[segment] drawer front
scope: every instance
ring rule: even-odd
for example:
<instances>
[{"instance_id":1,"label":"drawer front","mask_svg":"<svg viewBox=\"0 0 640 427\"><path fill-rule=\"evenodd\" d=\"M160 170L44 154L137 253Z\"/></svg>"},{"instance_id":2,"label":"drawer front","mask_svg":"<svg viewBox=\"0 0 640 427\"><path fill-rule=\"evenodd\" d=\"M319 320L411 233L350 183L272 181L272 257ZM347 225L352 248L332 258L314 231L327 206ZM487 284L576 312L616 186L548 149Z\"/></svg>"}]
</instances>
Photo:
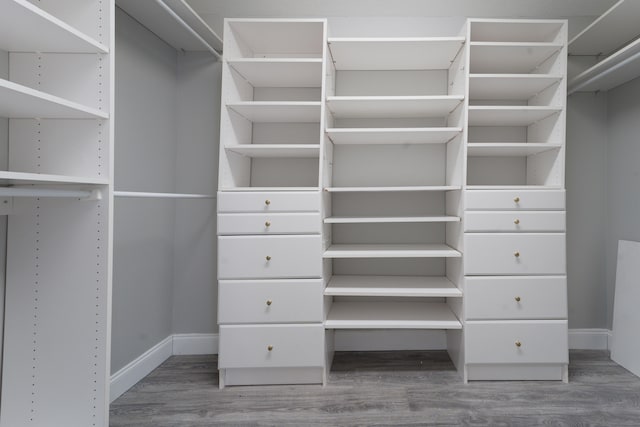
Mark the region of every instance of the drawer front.
<instances>
[{"instance_id":1,"label":"drawer front","mask_svg":"<svg viewBox=\"0 0 640 427\"><path fill-rule=\"evenodd\" d=\"M219 346L220 350L218 364L220 369L233 368L266 367L304 367L323 366L325 353L324 348L324 328L321 323L317 325L255 325L251 326L237 325L224 325L220 326Z\"/></svg>"},{"instance_id":2,"label":"drawer front","mask_svg":"<svg viewBox=\"0 0 640 427\"><path fill-rule=\"evenodd\" d=\"M481 234L465 234L465 275L505 275L566 274L565 234Z\"/></svg>"},{"instance_id":3,"label":"drawer front","mask_svg":"<svg viewBox=\"0 0 640 427\"><path fill-rule=\"evenodd\" d=\"M568 363L568 338L567 321L516 321L512 322L469 322L465 323L466 362L471 364L551 363L558 364Z\"/></svg>"},{"instance_id":4,"label":"drawer front","mask_svg":"<svg viewBox=\"0 0 640 427\"><path fill-rule=\"evenodd\" d=\"M308 279L310 280L269 280L257 281L235 280L219 280L218 320L219 324L232 323L276 323L299 322L322 322L323 318L322 306L323 298L323 288L321 280Z\"/></svg>"},{"instance_id":5,"label":"drawer front","mask_svg":"<svg viewBox=\"0 0 640 427\"><path fill-rule=\"evenodd\" d=\"M320 208L320 192L218 192L217 197L217 202L218 212L240 212L319 212Z\"/></svg>"},{"instance_id":6,"label":"drawer front","mask_svg":"<svg viewBox=\"0 0 640 427\"><path fill-rule=\"evenodd\" d=\"M234 214L218 214L218 235L257 234L320 234L321 222L319 213L253 213L241 214L238 213Z\"/></svg>"},{"instance_id":7,"label":"drawer front","mask_svg":"<svg viewBox=\"0 0 640 427\"><path fill-rule=\"evenodd\" d=\"M293 278L321 278L321 238L318 234L311 236L222 236L218 238L218 279Z\"/></svg>"},{"instance_id":8,"label":"drawer front","mask_svg":"<svg viewBox=\"0 0 640 427\"><path fill-rule=\"evenodd\" d=\"M565 209L565 190L524 190L520 191L512 190L469 190L465 192L466 210L561 210Z\"/></svg>"},{"instance_id":9,"label":"drawer front","mask_svg":"<svg viewBox=\"0 0 640 427\"><path fill-rule=\"evenodd\" d=\"M565 276L554 276L551 277L465 277L465 285L466 319L471 320L512 319L567 319L567 292Z\"/></svg>"},{"instance_id":10,"label":"drawer front","mask_svg":"<svg viewBox=\"0 0 640 427\"><path fill-rule=\"evenodd\" d=\"M476 211L474 212L466 212L464 216L464 228L466 232L565 232L565 211L525 212L488 212Z\"/></svg>"}]
</instances>

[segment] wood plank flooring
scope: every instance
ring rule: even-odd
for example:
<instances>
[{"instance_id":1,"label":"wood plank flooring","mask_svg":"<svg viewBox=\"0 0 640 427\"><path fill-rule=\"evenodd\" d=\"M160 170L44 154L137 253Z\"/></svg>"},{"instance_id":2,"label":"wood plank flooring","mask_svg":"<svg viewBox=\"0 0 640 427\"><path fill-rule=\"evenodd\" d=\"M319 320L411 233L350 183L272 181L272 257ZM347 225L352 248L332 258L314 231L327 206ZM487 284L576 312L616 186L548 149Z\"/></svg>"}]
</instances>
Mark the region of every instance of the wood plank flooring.
<instances>
[{"instance_id":1,"label":"wood plank flooring","mask_svg":"<svg viewBox=\"0 0 640 427\"><path fill-rule=\"evenodd\" d=\"M328 386L239 386L218 390L216 356L176 356L171 358L112 404L110 425L147 427L206 426L411 426L427 425L448 426L640 426L640 379L610 360L607 351L571 351L570 356L570 384L558 382L474 382L464 385L445 351L390 352L336 353Z\"/></svg>"}]
</instances>

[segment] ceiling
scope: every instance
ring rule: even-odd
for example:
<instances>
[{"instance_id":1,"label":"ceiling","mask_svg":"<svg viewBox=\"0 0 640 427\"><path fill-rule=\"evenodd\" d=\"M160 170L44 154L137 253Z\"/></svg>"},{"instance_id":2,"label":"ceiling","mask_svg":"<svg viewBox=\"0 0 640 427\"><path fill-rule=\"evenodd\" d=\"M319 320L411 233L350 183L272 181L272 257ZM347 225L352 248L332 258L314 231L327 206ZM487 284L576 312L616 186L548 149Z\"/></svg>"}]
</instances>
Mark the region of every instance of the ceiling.
<instances>
[{"instance_id":1,"label":"ceiling","mask_svg":"<svg viewBox=\"0 0 640 427\"><path fill-rule=\"evenodd\" d=\"M187 0L190 5L210 24L215 31L221 34L223 19L227 17L301 17L344 17L348 16L369 17L452 17L545 18L595 17L601 14L614 4L617 0Z\"/></svg>"}]
</instances>

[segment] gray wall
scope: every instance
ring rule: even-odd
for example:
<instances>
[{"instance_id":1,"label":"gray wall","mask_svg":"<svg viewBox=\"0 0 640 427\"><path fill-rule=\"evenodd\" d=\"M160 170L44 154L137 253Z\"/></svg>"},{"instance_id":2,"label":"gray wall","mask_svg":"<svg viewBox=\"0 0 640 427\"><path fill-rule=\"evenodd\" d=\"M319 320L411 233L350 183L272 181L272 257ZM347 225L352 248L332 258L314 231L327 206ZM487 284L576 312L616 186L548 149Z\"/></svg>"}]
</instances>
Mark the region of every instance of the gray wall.
<instances>
[{"instance_id":1,"label":"gray wall","mask_svg":"<svg viewBox=\"0 0 640 427\"><path fill-rule=\"evenodd\" d=\"M606 94L580 93L569 96L567 108L567 141L566 164L567 212L567 252L569 323L569 328L605 328L607 316L605 303L606 297L604 285L605 270L604 265L604 251L606 198L605 194L607 121L606 112Z\"/></svg>"},{"instance_id":2,"label":"gray wall","mask_svg":"<svg viewBox=\"0 0 640 427\"><path fill-rule=\"evenodd\" d=\"M640 78L609 91L607 108L608 124L606 204L607 208L606 241L606 295L607 327L612 328L613 309L618 239L640 241Z\"/></svg>"},{"instance_id":3,"label":"gray wall","mask_svg":"<svg viewBox=\"0 0 640 427\"><path fill-rule=\"evenodd\" d=\"M178 57L178 103L177 118L178 141L176 155L176 191L189 193L216 194L220 108L220 89L221 65L212 55L205 53L187 53ZM203 200L185 200L176 202L174 284L173 333L217 333L216 208L215 199Z\"/></svg>"},{"instance_id":4,"label":"gray wall","mask_svg":"<svg viewBox=\"0 0 640 427\"><path fill-rule=\"evenodd\" d=\"M115 186L116 190L169 192L175 189L176 94L177 90L176 78L177 56L175 51L117 8L116 21L116 45ZM172 333L173 265L174 246L173 233L175 218L174 202L170 200L117 198L115 203L114 226L114 248L112 350L111 371L115 372L139 356Z\"/></svg>"}]
</instances>

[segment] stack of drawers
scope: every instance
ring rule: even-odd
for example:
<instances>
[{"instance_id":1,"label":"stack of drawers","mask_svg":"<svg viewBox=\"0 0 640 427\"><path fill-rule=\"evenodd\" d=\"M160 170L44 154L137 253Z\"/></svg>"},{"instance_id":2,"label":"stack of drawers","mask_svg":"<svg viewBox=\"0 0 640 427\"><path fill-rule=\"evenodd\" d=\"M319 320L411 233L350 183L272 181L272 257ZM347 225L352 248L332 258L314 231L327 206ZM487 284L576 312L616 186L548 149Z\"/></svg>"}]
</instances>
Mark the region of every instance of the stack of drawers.
<instances>
[{"instance_id":1,"label":"stack of drawers","mask_svg":"<svg viewBox=\"0 0 640 427\"><path fill-rule=\"evenodd\" d=\"M219 281L218 322L220 326L219 359L220 385L307 383L321 383L323 379L324 354L323 299L321 242L320 197L319 192L218 192L218 275Z\"/></svg>"},{"instance_id":2,"label":"stack of drawers","mask_svg":"<svg viewBox=\"0 0 640 427\"><path fill-rule=\"evenodd\" d=\"M567 379L568 359L564 190L467 190L466 195L464 223L465 231L465 287L464 292L465 320L466 380L524 380Z\"/></svg>"}]
</instances>

